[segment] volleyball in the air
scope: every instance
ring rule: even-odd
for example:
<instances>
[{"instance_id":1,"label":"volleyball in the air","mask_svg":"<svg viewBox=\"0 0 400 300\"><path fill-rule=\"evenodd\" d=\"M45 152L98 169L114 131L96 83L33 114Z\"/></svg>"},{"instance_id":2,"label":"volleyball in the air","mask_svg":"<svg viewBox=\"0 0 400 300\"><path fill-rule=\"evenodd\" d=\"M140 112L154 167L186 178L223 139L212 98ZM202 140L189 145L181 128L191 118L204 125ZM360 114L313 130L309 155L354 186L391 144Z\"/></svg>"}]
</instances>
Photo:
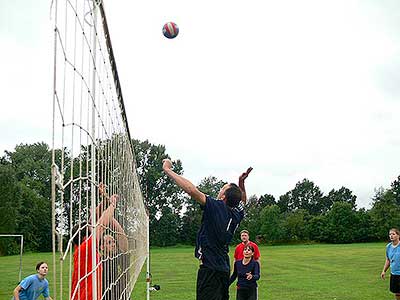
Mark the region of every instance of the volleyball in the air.
<instances>
[{"instance_id":1,"label":"volleyball in the air","mask_svg":"<svg viewBox=\"0 0 400 300\"><path fill-rule=\"evenodd\" d=\"M178 34L179 33L179 29L177 25L175 23L171 22L167 22L163 27L162 32L163 30L163 34L166 38L171 39L175 38Z\"/></svg>"}]
</instances>

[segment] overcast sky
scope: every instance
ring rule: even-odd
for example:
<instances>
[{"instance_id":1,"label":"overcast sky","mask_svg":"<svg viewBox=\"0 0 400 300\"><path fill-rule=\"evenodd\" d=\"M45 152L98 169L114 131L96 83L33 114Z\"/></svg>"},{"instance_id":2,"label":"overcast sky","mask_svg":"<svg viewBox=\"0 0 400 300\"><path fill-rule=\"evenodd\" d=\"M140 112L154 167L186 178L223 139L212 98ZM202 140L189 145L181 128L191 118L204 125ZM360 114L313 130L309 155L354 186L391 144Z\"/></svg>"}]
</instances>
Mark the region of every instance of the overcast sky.
<instances>
[{"instance_id":1,"label":"overcast sky","mask_svg":"<svg viewBox=\"0 0 400 300\"><path fill-rule=\"evenodd\" d=\"M319 186L324 193L344 186L352 190L358 198L358 207L369 207L375 188L388 186L400 173L400 124L398 116L400 111L400 0L275 0L202 0L142 1L112 0L104 2L131 132L135 138L165 145L172 158L182 160L186 177L196 184L210 174L227 181L236 181L239 174L249 166L255 168L247 182L248 194L273 194L276 198L292 189L298 181L307 178ZM0 151L13 150L16 144L43 141L50 143L52 118L53 22L50 17L50 0L1 0L0 5L0 46L1 68ZM172 40L164 39L161 30L166 21L174 21L180 28L179 36Z\"/></svg>"}]
</instances>

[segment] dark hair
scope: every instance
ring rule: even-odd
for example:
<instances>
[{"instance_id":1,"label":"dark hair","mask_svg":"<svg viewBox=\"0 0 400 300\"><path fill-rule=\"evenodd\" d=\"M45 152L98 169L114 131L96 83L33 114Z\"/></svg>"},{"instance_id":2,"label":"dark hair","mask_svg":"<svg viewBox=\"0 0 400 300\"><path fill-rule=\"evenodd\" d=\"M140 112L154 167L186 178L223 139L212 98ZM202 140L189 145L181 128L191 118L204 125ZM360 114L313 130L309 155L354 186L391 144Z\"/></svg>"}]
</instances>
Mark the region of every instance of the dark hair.
<instances>
[{"instance_id":1,"label":"dark hair","mask_svg":"<svg viewBox=\"0 0 400 300\"><path fill-rule=\"evenodd\" d=\"M47 264L46 262L42 261L43 262L39 262L36 266L36 271L38 271L39 270L41 265L46 263Z\"/></svg>"},{"instance_id":2,"label":"dark hair","mask_svg":"<svg viewBox=\"0 0 400 300\"><path fill-rule=\"evenodd\" d=\"M230 183L228 188L225 191L226 205L232 208L237 206L240 202L242 197L242 192L240 188L235 184L234 183Z\"/></svg>"},{"instance_id":3,"label":"dark hair","mask_svg":"<svg viewBox=\"0 0 400 300\"><path fill-rule=\"evenodd\" d=\"M73 244L78 246L83 242L84 238L88 236L87 230L88 232L87 223L85 222L80 223L82 224L77 224L73 227L72 232L73 240ZM80 235L78 232L77 234L78 230L80 230Z\"/></svg>"},{"instance_id":4,"label":"dark hair","mask_svg":"<svg viewBox=\"0 0 400 300\"><path fill-rule=\"evenodd\" d=\"M248 249L250 249L254 254L255 251L253 246L252 245L248 245L246 246L245 246L243 250Z\"/></svg>"}]
</instances>

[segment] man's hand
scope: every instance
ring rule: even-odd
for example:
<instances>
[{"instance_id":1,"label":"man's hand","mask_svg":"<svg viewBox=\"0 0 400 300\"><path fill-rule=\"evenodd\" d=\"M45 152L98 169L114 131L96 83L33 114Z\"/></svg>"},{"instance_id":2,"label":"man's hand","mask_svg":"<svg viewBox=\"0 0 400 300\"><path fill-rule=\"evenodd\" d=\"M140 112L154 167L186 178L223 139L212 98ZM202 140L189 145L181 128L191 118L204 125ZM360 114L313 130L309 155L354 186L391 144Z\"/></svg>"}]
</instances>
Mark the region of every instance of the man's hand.
<instances>
[{"instance_id":1,"label":"man's hand","mask_svg":"<svg viewBox=\"0 0 400 300\"><path fill-rule=\"evenodd\" d=\"M254 168L250 167L245 171L247 172L242 173L239 178L239 182L244 182L245 180L253 169Z\"/></svg>"},{"instance_id":2,"label":"man's hand","mask_svg":"<svg viewBox=\"0 0 400 300\"><path fill-rule=\"evenodd\" d=\"M110 203L115 207L116 207L118 199L119 198L118 195L115 194L111 196L110 199Z\"/></svg>"},{"instance_id":3,"label":"man's hand","mask_svg":"<svg viewBox=\"0 0 400 300\"><path fill-rule=\"evenodd\" d=\"M163 162L163 169L166 174L182 189L188 194L195 200L203 206L206 202L206 198L205 194L200 191L188 180L182 176L176 173L172 170L172 163L170 159L164 159Z\"/></svg>"},{"instance_id":4,"label":"man's hand","mask_svg":"<svg viewBox=\"0 0 400 300\"><path fill-rule=\"evenodd\" d=\"M104 183L100 182L98 187L99 189L100 196L101 195L106 195L106 185L105 187Z\"/></svg>"},{"instance_id":5,"label":"man's hand","mask_svg":"<svg viewBox=\"0 0 400 300\"><path fill-rule=\"evenodd\" d=\"M250 167L245 172L240 175L238 184L240 189L241 189L242 193L241 202L242 200L243 204L246 204L247 200L247 197L245 187L245 180L248 176L251 171L254 168Z\"/></svg>"},{"instance_id":6,"label":"man's hand","mask_svg":"<svg viewBox=\"0 0 400 300\"><path fill-rule=\"evenodd\" d=\"M163 162L163 169L164 171L168 170L172 168L172 163L170 159L164 159Z\"/></svg>"},{"instance_id":7,"label":"man's hand","mask_svg":"<svg viewBox=\"0 0 400 300\"><path fill-rule=\"evenodd\" d=\"M381 277L384 281L385 277L385 273L386 272L382 271L381 276Z\"/></svg>"},{"instance_id":8,"label":"man's hand","mask_svg":"<svg viewBox=\"0 0 400 300\"><path fill-rule=\"evenodd\" d=\"M251 272L247 272L249 273L246 273L246 278L247 280L251 280L253 278L253 274L252 276Z\"/></svg>"}]
</instances>

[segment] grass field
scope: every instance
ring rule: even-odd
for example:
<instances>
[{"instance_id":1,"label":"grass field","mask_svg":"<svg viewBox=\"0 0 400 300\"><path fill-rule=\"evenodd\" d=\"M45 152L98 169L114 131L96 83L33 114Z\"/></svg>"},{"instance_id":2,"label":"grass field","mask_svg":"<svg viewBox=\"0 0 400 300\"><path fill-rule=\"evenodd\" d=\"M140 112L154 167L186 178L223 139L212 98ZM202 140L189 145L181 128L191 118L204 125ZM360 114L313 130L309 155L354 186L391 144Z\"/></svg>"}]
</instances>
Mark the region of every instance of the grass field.
<instances>
[{"instance_id":1,"label":"grass field","mask_svg":"<svg viewBox=\"0 0 400 300\"><path fill-rule=\"evenodd\" d=\"M261 255L261 278L259 282L259 300L318 300L322 299L341 300L355 300L368 299L379 300L394 299L393 295L388 291L389 280L380 280L380 273L384 263L385 243L371 243L367 244L329 245L308 245L264 246L260 247ZM151 250L151 263L153 279L153 284L161 284L161 291L151 293L151 299L160 300L180 300L195 299L196 274L198 266L196 261L193 257L193 247L188 247L159 248ZM19 260L18 256L11 256L7 257L0 257L0 300L9 299L13 289L17 283ZM51 269L51 253L33 253L23 255L23 277L35 272L34 267L39 260L49 261ZM145 275L143 270L131 299L145 299ZM231 285L231 299L235 299L235 287ZM52 280L52 274L49 274L48 279Z\"/></svg>"}]
</instances>

